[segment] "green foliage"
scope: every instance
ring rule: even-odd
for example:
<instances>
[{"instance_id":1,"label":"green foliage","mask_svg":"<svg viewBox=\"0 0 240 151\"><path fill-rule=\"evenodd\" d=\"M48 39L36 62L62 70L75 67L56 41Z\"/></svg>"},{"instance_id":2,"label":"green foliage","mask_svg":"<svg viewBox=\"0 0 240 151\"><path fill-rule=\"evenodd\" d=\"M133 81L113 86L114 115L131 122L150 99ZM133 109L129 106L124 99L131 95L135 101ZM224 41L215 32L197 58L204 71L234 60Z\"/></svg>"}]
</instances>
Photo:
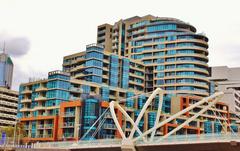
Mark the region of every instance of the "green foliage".
<instances>
[{"instance_id":1,"label":"green foliage","mask_svg":"<svg viewBox=\"0 0 240 151\"><path fill-rule=\"evenodd\" d=\"M8 138L9 137L13 137L14 133L14 127L8 126L6 127L1 127L0 130L0 134L1 136L3 132L5 132Z\"/></svg>"},{"instance_id":2,"label":"green foliage","mask_svg":"<svg viewBox=\"0 0 240 151\"><path fill-rule=\"evenodd\" d=\"M0 127L0 138L2 137L2 133L5 132L8 138L9 137L14 137L14 135L15 127L13 126L8 126L4 127ZM16 127L16 136L20 135L20 138L24 137L25 135L26 137L26 130L25 132L24 128L22 124L17 124Z\"/></svg>"}]
</instances>

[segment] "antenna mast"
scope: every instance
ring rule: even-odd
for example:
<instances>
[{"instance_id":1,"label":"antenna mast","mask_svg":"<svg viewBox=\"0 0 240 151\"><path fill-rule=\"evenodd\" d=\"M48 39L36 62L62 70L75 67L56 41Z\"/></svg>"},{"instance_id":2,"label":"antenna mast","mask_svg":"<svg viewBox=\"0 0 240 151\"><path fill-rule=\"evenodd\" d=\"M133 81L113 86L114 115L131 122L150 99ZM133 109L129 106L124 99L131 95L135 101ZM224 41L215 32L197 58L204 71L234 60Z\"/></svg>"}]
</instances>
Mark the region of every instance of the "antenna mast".
<instances>
[{"instance_id":1,"label":"antenna mast","mask_svg":"<svg viewBox=\"0 0 240 151\"><path fill-rule=\"evenodd\" d=\"M5 55L5 53L6 49L5 51L6 45L5 41L4 40L3 48L3 52Z\"/></svg>"}]
</instances>

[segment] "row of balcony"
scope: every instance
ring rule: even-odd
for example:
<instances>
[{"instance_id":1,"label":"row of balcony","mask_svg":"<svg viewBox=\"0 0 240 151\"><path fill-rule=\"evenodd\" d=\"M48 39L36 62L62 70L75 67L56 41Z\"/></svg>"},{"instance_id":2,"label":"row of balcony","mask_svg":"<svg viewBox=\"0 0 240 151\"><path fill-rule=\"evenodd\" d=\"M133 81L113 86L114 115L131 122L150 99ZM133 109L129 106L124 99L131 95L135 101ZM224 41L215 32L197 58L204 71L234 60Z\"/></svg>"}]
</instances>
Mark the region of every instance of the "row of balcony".
<instances>
[{"instance_id":1,"label":"row of balcony","mask_svg":"<svg viewBox=\"0 0 240 151\"><path fill-rule=\"evenodd\" d=\"M5 118L9 118L13 120L17 119L16 115L12 114L7 113L9 114L1 113L0 111L0 117Z\"/></svg>"},{"instance_id":2,"label":"row of balcony","mask_svg":"<svg viewBox=\"0 0 240 151\"><path fill-rule=\"evenodd\" d=\"M45 125L41 124L39 125L37 125L37 129L51 129L55 126L52 124L43 124ZM24 125L24 129L26 130L30 129L30 126L28 125Z\"/></svg>"},{"instance_id":3,"label":"row of balcony","mask_svg":"<svg viewBox=\"0 0 240 151\"><path fill-rule=\"evenodd\" d=\"M0 94L0 98L7 99L7 100L11 100L18 101L18 97L15 97L3 94Z\"/></svg>"},{"instance_id":4,"label":"row of balcony","mask_svg":"<svg viewBox=\"0 0 240 151\"><path fill-rule=\"evenodd\" d=\"M0 111L10 112L15 113L17 113L17 109L14 109L3 107L0 106Z\"/></svg>"},{"instance_id":5,"label":"row of balcony","mask_svg":"<svg viewBox=\"0 0 240 151\"><path fill-rule=\"evenodd\" d=\"M31 138L52 138L54 136L51 134L40 134L34 135L32 134Z\"/></svg>"},{"instance_id":6,"label":"row of balcony","mask_svg":"<svg viewBox=\"0 0 240 151\"><path fill-rule=\"evenodd\" d=\"M16 101L16 103L14 103L2 100L0 100L0 104L8 106L9 106L13 107L11 106L17 107L18 106Z\"/></svg>"},{"instance_id":7,"label":"row of balcony","mask_svg":"<svg viewBox=\"0 0 240 151\"><path fill-rule=\"evenodd\" d=\"M37 88L36 87L35 92L45 91L49 90L47 89L49 88L42 86ZM26 89L21 92L23 94L31 94L33 91L29 89Z\"/></svg>"}]
</instances>

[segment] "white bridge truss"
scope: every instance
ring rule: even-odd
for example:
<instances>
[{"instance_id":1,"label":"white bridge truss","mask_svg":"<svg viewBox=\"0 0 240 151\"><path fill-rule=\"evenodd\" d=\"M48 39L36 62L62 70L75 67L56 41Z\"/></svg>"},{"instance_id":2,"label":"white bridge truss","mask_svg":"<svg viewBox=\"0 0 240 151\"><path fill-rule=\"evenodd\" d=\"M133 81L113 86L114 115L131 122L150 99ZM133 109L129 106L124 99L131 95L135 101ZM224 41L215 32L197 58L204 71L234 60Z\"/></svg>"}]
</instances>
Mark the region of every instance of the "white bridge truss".
<instances>
[{"instance_id":1,"label":"white bridge truss","mask_svg":"<svg viewBox=\"0 0 240 151\"><path fill-rule=\"evenodd\" d=\"M205 103L209 104L206 106L197 113L191 117L171 131L159 139L163 139L168 137L179 130L205 112L210 108L217 103L224 93L222 92L218 92L208 97L204 98L198 102L184 109L168 118L163 121L159 122L160 118L163 100L164 90L157 88L150 96L144 105L135 122L133 120L127 113L120 105L118 102L114 101L110 102L110 110L112 117L119 132L122 138L123 144L129 144L129 146L138 140L143 139L143 141L147 142L152 142L155 134L156 130L161 127L180 116L196 107L201 105ZM157 95L159 95L159 100L157 114L155 121L154 126L148 130L144 132L140 132L142 131L138 128L139 123L147 109L150 104L156 96ZM117 109L129 120L133 127L128 137L126 137L120 125L116 116L115 109ZM134 138L134 134L136 131L139 135L140 136ZM148 135L151 134L151 138L147 138L147 134Z\"/></svg>"}]
</instances>

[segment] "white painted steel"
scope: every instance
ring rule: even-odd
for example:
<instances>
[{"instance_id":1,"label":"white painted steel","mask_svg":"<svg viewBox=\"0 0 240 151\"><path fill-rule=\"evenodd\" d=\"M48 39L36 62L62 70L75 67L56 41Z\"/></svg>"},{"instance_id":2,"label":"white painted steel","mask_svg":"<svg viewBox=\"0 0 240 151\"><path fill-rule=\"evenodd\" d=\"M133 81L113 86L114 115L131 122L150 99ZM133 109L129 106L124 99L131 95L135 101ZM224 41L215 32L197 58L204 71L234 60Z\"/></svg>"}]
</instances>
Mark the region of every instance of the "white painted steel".
<instances>
[{"instance_id":1,"label":"white painted steel","mask_svg":"<svg viewBox=\"0 0 240 151\"><path fill-rule=\"evenodd\" d=\"M192 105L177 113L173 115L167 119L159 123L158 124L158 125L148 130L141 135L133 139L134 142L142 138L151 133L158 128L159 128L167 123L168 123L174 119L175 119L185 113L191 110L196 107L201 105L206 102L215 98L218 96L223 96L224 93L222 92L217 92L212 95L208 97L204 98L200 101ZM204 108L206 108L205 106Z\"/></svg>"}]
</instances>

